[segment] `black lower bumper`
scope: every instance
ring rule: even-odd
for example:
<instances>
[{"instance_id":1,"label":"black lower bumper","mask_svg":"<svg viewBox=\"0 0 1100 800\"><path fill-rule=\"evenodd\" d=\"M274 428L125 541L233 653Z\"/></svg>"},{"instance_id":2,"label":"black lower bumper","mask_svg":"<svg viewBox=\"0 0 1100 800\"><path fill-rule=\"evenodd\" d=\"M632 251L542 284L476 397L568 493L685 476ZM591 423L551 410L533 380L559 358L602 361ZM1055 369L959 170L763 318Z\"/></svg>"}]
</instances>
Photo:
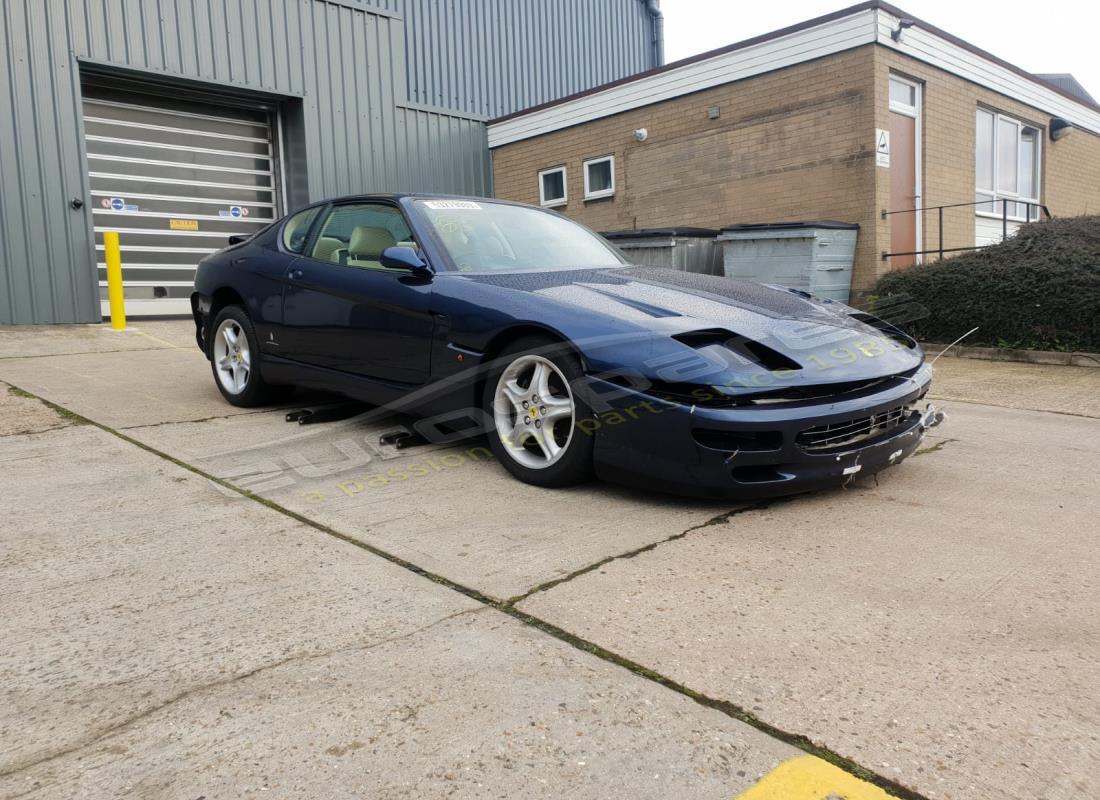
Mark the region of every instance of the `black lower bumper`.
<instances>
[{"instance_id":1,"label":"black lower bumper","mask_svg":"<svg viewBox=\"0 0 1100 800\"><path fill-rule=\"evenodd\" d=\"M595 459L597 474L604 480L671 493L710 498L755 499L787 495L836 486L900 463L918 448L927 429L942 417L915 407L930 386L931 370L926 366L910 377L883 391L853 399L788 407L761 406L726 409L711 409L662 402L651 397L592 379L595 394L608 399L591 424L582 427L583 434L596 436ZM847 445L841 436L834 446L820 446L821 436L814 442L812 432L834 425L844 432L846 423L870 418L890 419L889 428Z\"/></svg>"}]
</instances>

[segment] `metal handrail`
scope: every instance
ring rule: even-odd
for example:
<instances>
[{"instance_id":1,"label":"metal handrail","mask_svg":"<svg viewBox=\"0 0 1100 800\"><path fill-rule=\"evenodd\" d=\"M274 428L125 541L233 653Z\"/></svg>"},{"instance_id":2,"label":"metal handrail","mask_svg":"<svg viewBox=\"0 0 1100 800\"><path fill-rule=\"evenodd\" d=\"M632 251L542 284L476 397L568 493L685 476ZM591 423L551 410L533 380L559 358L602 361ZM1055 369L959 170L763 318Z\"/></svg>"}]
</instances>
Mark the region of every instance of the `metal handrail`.
<instances>
[{"instance_id":1,"label":"metal handrail","mask_svg":"<svg viewBox=\"0 0 1100 800\"><path fill-rule=\"evenodd\" d=\"M912 209L902 209L893 211L881 210L881 217L884 221L889 215L908 213L922 213L929 210L938 211L938 248L904 252L882 252L881 256L884 261L895 256L922 255L930 253L938 253L941 261L945 253L949 253L981 249L989 245L979 245L949 248L944 248L943 209L986 205L998 202L994 199L969 202L920 207ZM1054 218L1045 204L1007 198L1000 199L1002 206L1002 240L1007 239L1009 218L1008 213L1008 203L1024 204L1027 208L1025 221L1030 222L1033 208L1038 208L1047 219Z\"/></svg>"}]
</instances>

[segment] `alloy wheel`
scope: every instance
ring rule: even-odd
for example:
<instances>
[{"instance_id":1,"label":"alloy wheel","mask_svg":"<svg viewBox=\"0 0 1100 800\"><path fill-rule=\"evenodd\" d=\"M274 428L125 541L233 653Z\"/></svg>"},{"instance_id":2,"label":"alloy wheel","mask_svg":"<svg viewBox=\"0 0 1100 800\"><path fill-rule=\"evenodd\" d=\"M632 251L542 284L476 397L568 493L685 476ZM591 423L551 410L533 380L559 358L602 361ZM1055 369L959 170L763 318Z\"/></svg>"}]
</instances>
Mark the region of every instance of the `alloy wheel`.
<instances>
[{"instance_id":1,"label":"alloy wheel","mask_svg":"<svg viewBox=\"0 0 1100 800\"><path fill-rule=\"evenodd\" d=\"M494 396L493 412L496 431L507 452L517 463L532 469L542 469L556 463L568 449L573 433L576 413L574 399L568 381L562 372L552 361L537 355L523 355L512 361L499 378Z\"/></svg>"},{"instance_id":2,"label":"alloy wheel","mask_svg":"<svg viewBox=\"0 0 1100 800\"><path fill-rule=\"evenodd\" d=\"M231 318L223 321L217 330L213 341L214 357L218 379L224 389L231 394L239 395L246 389L251 371L251 359L247 336L239 323Z\"/></svg>"}]
</instances>

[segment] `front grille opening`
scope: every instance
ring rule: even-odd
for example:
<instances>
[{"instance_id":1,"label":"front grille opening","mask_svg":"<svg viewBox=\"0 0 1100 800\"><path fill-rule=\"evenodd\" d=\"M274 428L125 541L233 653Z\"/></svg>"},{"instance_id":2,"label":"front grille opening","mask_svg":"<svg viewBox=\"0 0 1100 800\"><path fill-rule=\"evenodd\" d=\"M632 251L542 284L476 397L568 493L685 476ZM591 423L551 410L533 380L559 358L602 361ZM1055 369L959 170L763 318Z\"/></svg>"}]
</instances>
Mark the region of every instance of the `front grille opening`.
<instances>
[{"instance_id":1,"label":"front grille opening","mask_svg":"<svg viewBox=\"0 0 1100 800\"><path fill-rule=\"evenodd\" d=\"M753 484L778 482L791 479L793 476L788 473L784 473L774 466L762 465L742 466L734 468L731 472L733 479L740 483L749 483Z\"/></svg>"},{"instance_id":2,"label":"front grille opening","mask_svg":"<svg viewBox=\"0 0 1100 800\"><path fill-rule=\"evenodd\" d=\"M753 452L772 451L780 449L782 445L782 433L778 431L735 431L701 428L695 428L692 432L693 437L697 443L707 448L727 452L749 451Z\"/></svg>"},{"instance_id":3,"label":"front grille opening","mask_svg":"<svg viewBox=\"0 0 1100 800\"><path fill-rule=\"evenodd\" d=\"M706 408L725 408L748 404L749 401L725 394L710 386L678 383L653 382L645 389L640 391L666 401L684 405L695 405Z\"/></svg>"},{"instance_id":4,"label":"front grille opening","mask_svg":"<svg viewBox=\"0 0 1100 800\"><path fill-rule=\"evenodd\" d=\"M866 442L891 432L903 423L913 412L906 406L899 406L877 414L844 420L805 429L796 436L796 444L805 451L818 452L828 451L849 446L853 444Z\"/></svg>"},{"instance_id":5,"label":"front grille opening","mask_svg":"<svg viewBox=\"0 0 1100 800\"><path fill-rule=\"evenodd\" d=\"M609 381L670 402L707 408L722 408L789 403L793 404L852 399L900 385L917 372L919 366L906 371L877 378L854 381L803 386L789 386L767 389L737 385L715 386L694 384L639 381L639 385L633 385L624 379L605 377Z\"/></svg>"},{"instance_id":6,"label":"front grille opening","mask_svg":"<svg viewBox=\"0 0 1100 800\"><path fill-rule=\"evenodd\" d=\"M747 403L758 405L825 399L842 399L844 395L886 388L886 384L897 381L899 376L888 376L869 380L853 381L830 384L784 387L776 390L757 392L745 399Z\"/></svg>"}]
</instances>

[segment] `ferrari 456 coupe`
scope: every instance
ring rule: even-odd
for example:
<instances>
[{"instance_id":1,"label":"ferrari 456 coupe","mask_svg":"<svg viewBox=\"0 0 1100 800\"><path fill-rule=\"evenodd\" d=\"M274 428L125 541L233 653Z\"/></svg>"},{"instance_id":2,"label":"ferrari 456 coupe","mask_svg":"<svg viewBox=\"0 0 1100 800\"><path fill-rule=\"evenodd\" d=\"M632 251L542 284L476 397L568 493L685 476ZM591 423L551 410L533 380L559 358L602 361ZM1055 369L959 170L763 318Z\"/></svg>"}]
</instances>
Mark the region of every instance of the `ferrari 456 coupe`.
<instances>
[{"instance_id":1,"label":"ferrari 456 coupe","mask_svg":"<svg viewBox=\"0 0 1100 800\"><path fill-rule=\"evenodd\" d=\"M924 401L932 372L916 342L892 325L844 305L797 290L675 270L631 265L608 241L558 213L521 204L477 198L389 194L352 197L313 204L202 260L196 276L192 304L198 345L210 362L215 383L229 404L246 407L271 402L295 385L332 391L369 404L413 414L426 438L486 434L497 459L514 477L539 486L560 487L595 477L660 490L708 497L759 498L837 485L900 463L943 416Z\"/></svg>"}]
</instances>

